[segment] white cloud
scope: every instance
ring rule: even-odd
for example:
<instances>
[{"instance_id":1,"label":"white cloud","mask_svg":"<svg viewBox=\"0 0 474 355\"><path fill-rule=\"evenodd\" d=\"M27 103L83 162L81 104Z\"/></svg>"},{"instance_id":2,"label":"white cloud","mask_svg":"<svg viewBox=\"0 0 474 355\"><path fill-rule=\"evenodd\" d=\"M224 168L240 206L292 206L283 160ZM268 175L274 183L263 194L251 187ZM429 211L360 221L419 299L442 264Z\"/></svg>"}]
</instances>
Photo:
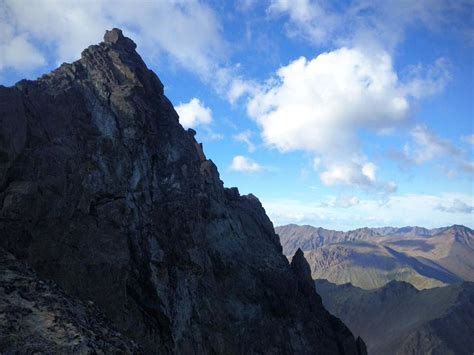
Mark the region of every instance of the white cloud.
<instances>
[{"instance_id":1,"label":"white cloud","mask_svg":"<svg viewBox=\"0 0 474 355\"><path fill-rule=\"evenodd\" d=\"M366 189L376 190L387 193L392 193L396 191L398 185L394 182L387 182L377 179L376 174L377 166L371 162L359 163L355 160L342 162L341 159L339 163L332 162L326 163L326 170L321 173L320 178L322 183L327 186L333 186L337 185L348 186L355 186Z\"/></svg>"},{"instance_id":2,"label":"white cloud","mask_svg":"<svg viewBox=\"0 0 474 355\"><path fill-rule=\"evenodd\" d=\"M284 152L299 150L311 152L320 158L319 164L327 168L321 175L322 180L327 186L337 184L381 187L393 189L393 184L388 185L377 180L375 173L375 165L363 157L358 138L358 131L363 130L381 133L402 125L408 119L413 89L413 81L401 82L394 69L390 55L383 51L366 53L359 48L342 48L321 54L311 60L302 57L279 69L276 77L249 100L247 108L249 115L256 120L262 130L262 137L265 143ZM425 82L425 87L441 85L430 70L430 77ZM433 94L435 90L427 90L426 95ZM423 96L420 88L415 94ZM415 80L423 81L418 74Z\"/></svg>"},{"instance_id":3,"label":"white cloud","mask_svg":"<svg viewBox=\"0 0 474 355\"><path fill-rule=\"evenodd\" d=\"M409 107L408 99L401 88L396 74L393 69L390 56L383 52L376 56L368 56L358 49L343 48L330 52L324 53L311 60L302 57L281 68L277 72L278 79L269 84L266 90L261 91L250 100L247 112L262 126L264 141L282 151L301 149L318 152L335 151L351 151L355 138L354 128L363 127L378 130L398 124L406 118Z\"/></svg>"},{"instance_id":4,"label":"white cloud","mask_svg":"<svg viewBox=\"0 0 474 355\"><path fill-rule=\"evenodd\" d=\"M279 225L291 223L307 224L340 230L346 230L363 227L400 226L415 225L432 228L456 224L462 224L472 228L474 224L472 217L473 196L461 194L442 193L438 195L416 194L392 195L382 201L365 199L354 200L352 206L350 202L351 197L347 197L349 206L343 208L342 198L329 198L327 203L317 203L294 200L262 199L262 204L275 225Z\"/></svg>"},{"instance_id":5,"label":"white cloud","mask_svg":"<svg viewBox=\"0 0 474 355\"><path fill-rule=\"evenodd\" d=\"M7 43L0 43L0 70L10 67L18 70L34 68L45 64L45 60L42 54L23 37L19 36L16 36Z\"/></svg>"},{"instance_id":6,"label":"white cloud","mask_svg":"<svg viewBox=\"0 0 474 355\"><path fill-rule=\"evenodd\" d=\"M179 120L181 124L184 128L194 128L200 125L207 125L211 123L212 119L212 113L211 109L207 107L197 98L193 98L187 103L181 104L175 107L175 109L179 116Z\"/></svg>"},{"instance_id":7,"label":"white cloud","mask_svg":"<svg viewBox=\"0 0 474 355\"><path fill-rule=\"evenodd\" d=\"M256 148L255 144L252 142L251 138L254 132L247 130L233 136L233 138L235 141L245 143L249 152L254 152Z\"/></svg>"},{"instance_id":8,"label":"white cloud","mask_svg":"<svg viewBox=\"0 0 474 355\"><path fill-rule=\"evenodd\" d=\"M47 0L25 1L6 0L0 4L1 21L12 27L15 35L26 39L31 46L34 40L55 49L57 62L79 59L81 51L92 43L100 42L106 29L120 27L138 43L141 51L146 51L150 57L157 55L161 58L163 54L171 58L173 62L204 77L210 77L226 49L221 34L221 29L218 18L209 6L199 1L145 1L138 3L122 0L76 1L72 2ZM38 60L35 64L41 64Z\"/></svg>"},{"instance_id":9,"label":"white cloud","mask_svg":"<svg viewBox=\"0 0 474 355\"><path fill-rule=\"evenodd\" d=\"M256 173L261 172L265 170L265 167L255 162L251 159L244 156L238 155L233 158L230 168L232 171L248 173Z\"/></svg>"},{"instance_id":10,"label":"white cloud","mask_svg":"<svg viewBox=\"0 0 474 355\"><path fill-rule=\"evenodd\" d=\"M0 8L0 70L7 68L13 68L18 70L35 68L36 67L44 64L45 60L43 56L28 40L25 35L16 35L12 26L4 22L4 15Z\"/></svg>"},{"instance_id":11,"label":"white cloud","mask_svg":"<svg viewBox=\"0 0 474 355\"><path fill-rule=\"evenodd\" d=\"M372 163L368 163L362 166L352 162L347 164L341 165L343 164L331 164L328 169L321 174L321 180L324 184L328 186L337 185L350 185L354 184L359 185L367 185L371 183L371 181L375 180L375 175L372 179L364 173L364 167Z\"/></svg>"}]
</instances>

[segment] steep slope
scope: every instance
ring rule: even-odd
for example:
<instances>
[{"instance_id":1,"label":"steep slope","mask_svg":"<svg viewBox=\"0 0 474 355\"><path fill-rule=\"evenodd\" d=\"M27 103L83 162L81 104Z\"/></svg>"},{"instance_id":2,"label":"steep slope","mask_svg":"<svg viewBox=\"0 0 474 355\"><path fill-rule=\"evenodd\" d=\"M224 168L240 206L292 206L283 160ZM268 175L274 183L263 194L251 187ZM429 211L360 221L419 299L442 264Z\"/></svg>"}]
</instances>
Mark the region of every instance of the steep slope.
<instances>
[{"instance_id":1,"label":"steep slope","mask_svg":"<svg viewBox=\"0 0 474 355\"><path fill-rule=\"evenodd\" d=\"M312 251L304 253L310 265L313 279L326 279L337 284L351 283L358 287L366 289L378 288L393 280L406 281L420 289L442 286L445 283L433 277L435 275L441 278L443 274L435 268L429 268L424 265L419 265L412 261L406 260L398 254L383 246L376 243L364 242L349 242L344 243L329 244Z\"/></svg>"},{"instance_id":2,"label":"steep slope","mask_svg":"<svg viewBox=\"0 0 474 355\"><path fill-rule=\"evenodd\" d=\"M435 287L464 281L474 281L474 232L463 226L454 226L430 230L418 227L395 228L391 227L377 228L364 228L346 232L333 231L307 226L288 225L276 228L286 255L290 257L295 249L300 248L305 252L311 266L313 278L323 278L339 284L350 282L356 286L364 288L378 288L392 280L406 281L421 289Z\"/></svg>"},{"instance_id":3,"label":"steep slope","mask_svg":"<svg viewBox=\"0 0 474 355\"><path fill-rule=\"evenodd\" d=\"M163 85L135 51L136 45L118 29L106 32L104 42L85 49L79 61L61 67L35 81L21 81L11 88L0 87L0 245L31 266L40 277L53 280L71 296L95 302L122 333L135 340L148 353L224 354L302 353L355 354L363 350L347 329L324 309L313 288L301 287L301 282L308 284L282 254L278 238L258 199L251 195L240 196L237 189L225 189L213 162L206 158L192 131L183 129L169 100L164 96ZM13 346L1 351L15 351Z\"/></svg>"},{"instance_id":4,"label":"steep slope","mask_svg":"<svg viewBox=\"0 0 474 355\"><path fill-rule=\"evenodd\" d=\"M19 354L44 353L95 353L99 354L114 353L141 353L140 349L132 342L111 328L107 321L93 305L75 300L65 294L53 283L39 280L34 273L23 265L12 255L0 248L0 350L13 349Z\"/></svg>"},{"instance_id":5,"label":"steep slope","mask_svg":"<svg viewBox=\"0 0 474 355\"><path fill-rule=\"evenodd\" d=\"M369 354L472 354L474 350L474 340L472 332L472 324L474 324L474 283L467 282L460 284L420 291L407 283L393 281L381 288L373 290L364 290L348 284L342 285L336 285L324 280L317 280L316 285L317 291L322 297L324 305L334 314L342 319L354 333L360 335L366 340Z\"/></svg>"}]
</instances>

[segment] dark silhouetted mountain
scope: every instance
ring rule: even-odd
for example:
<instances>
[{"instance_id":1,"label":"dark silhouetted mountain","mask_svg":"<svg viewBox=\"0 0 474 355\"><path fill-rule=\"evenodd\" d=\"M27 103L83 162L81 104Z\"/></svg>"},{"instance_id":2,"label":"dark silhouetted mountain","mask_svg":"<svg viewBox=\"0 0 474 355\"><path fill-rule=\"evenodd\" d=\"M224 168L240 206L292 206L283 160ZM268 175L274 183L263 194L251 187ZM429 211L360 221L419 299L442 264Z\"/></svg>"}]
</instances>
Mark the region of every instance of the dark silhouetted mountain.
<instances>
[{"instance_id":1,"label":"dark silhouetted mountain","mask_svg":"<svg viewBox=\"0 0 474 355\"><path fill-rule=\"evenodd\" d=\"M81 59L71 64L66 64L35 81L21 81L11 88L0 87L0 246L31 267L40 278L52 280L70 296L83 301L93 301L121 333L137 342L147 353L212 354L356 354L364 351L363 341L355 339L345 326L325 310L306 271L308 267L302 253L291 265L281 251L281 246L272 224L257 198L252 195L241 196L236 188L224 189L216 167L205 155L192 130L185 131L158 78L145 64L135 50L136 45L118 29L106 32L104 42L83 50ZM70 353L77 347L70 342L54 344L56 336L43 328L44 337L52 335L51 342L37 348L38 352ZM49 318L39 307L30 318L13 314L25 332L36 332L26 322L47 322ZM19 351L29 344L2 341L0 351L9 353ZM88 310L78 307L71 315L89 319ZM13 313L30 312L21 308L10 308ZM12 280L13 292L23 286ZM42 295L32 293L31 302ZM86 321L83 328L95 323Z\"/></svg>"},{"instance_id":2,"label":"dark silhouetted mountain","mask_svg":"<svg viewBox=\"0 0 474 355\"><path fill-rule=\"evenodd\" d=\"M369 354L400 354L409 354L470 355L474 353L474 339L473 335L474 313L474 283L470 282L425 290L419 291L408 283L395 281L390 282L382 288L367 290L355 287L350 284L336 285L324 280L316 280L316 289L323 299L323 303L329 311L340 318L354 333L364 338L366 342Z\"/></svg>"},{"instance_id":3,"label":"dark silhouetted mountain","mask_svg":"<svg viewBox=\"0 0 474 355\"><path fill-rule=\"evenodd\" d=\"M285 254L290 257L297 248L301 248L309 262L314 279L326 279L337 284L351 283L356 286L367 289L380 287L393 280L406 281L421 289L441 286L462 281L474 281L474 232L467 227L454 225L454 226L429 230L424 228L416 227L395 228L391 227L377 228L364 228L346 232L333 231L309 226L288 225L276 228Z\"/></svg>"}]
</instances>

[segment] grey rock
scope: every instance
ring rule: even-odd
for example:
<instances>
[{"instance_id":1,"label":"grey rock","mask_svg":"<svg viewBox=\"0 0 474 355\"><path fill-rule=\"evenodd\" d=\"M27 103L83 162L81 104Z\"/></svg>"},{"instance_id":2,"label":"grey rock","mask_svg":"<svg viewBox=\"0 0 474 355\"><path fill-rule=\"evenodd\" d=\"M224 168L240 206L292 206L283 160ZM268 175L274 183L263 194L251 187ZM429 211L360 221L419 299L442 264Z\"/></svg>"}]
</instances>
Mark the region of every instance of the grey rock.
<instances>
[{"instance_id":1,"label":"grey rock","mask_svg":"<svg viewBox=\"0 0 474 355\"><path fill-rule=\"evenodd\" d=\"M13 256L0 248L0 347L2 354L12 352L19 354L46 353L51 354L108 354L141 353L139 347L133 342L114 330L97 307L92 302L81 302L66 295L53 282L39 280L35 274Z\"/></svg>"},{"instance_id":2,"label":"grey rock","mask_svg":"<svg viewBox=\"0 0 474 355\"><path fill-rule=\"evenodd\" d=\"M147 353L224 354L357 354L360 348L347 328L327 312L316 298L314 288L302 289L298 278L281 252L279 240L260 202L253 195L241 196L236 189L225 189L213 162L206 158L192 131L185 131L157 76L147 67L135 50L136 45L119 30L115 29L106 33L104 42L83 50L81 59L71 64L66 64L35 81L22 81L10 88L0 87L0 245L33 268L39 277L52 280L69 295L84 301L91 300L101 309L120 332L137 342ZM11 345L2 351L16 351Z\"/></svg>"}]
</instances>

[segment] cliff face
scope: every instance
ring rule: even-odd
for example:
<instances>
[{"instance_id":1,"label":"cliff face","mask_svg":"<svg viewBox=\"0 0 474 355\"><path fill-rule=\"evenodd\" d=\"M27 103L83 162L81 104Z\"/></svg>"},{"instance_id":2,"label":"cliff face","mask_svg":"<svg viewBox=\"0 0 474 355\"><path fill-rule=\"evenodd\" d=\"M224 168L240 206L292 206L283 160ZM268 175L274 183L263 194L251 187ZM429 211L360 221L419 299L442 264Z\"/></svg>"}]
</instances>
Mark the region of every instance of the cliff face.
<instances>
[{"instance_id":1,"label":"cliff face","mask_svg":"<svg viewBox=\"0 0 474 355\"><path fill-rule=\"evenodd\" d=\"M85 49L79 61L61 67L35 81L22 81L10 88L0 87L0 245L31 266L40 277L53 280L72 297L94 301L121 332L133 339L147 352L176 353L307 353L355 354L363 351L363 343L355 340L345 326L326 311L312 288L308 289L301 265L291 268L281 251L279 240L258 199L253 196L240 196L237 189L225 189L214 164L205 157L191 130L186 132L178 122L178 116L164 94L161 82L136 53L133 41L123 36L119 29L106 32L104 42Z\"/></svg>"}]
</instances>

